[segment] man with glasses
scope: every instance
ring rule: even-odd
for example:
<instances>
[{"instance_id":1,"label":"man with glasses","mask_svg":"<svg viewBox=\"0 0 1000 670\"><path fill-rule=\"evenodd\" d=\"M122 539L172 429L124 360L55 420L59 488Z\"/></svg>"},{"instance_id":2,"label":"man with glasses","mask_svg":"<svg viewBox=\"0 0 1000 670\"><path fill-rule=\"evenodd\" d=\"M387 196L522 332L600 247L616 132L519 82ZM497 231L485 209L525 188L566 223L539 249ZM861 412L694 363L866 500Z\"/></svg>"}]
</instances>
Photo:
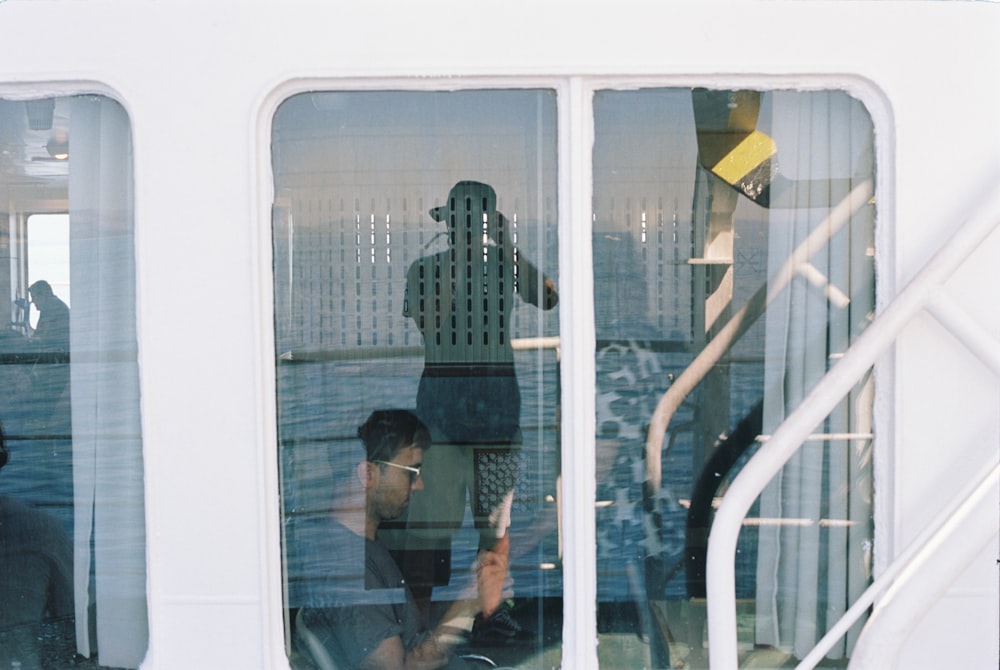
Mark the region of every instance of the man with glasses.
<instances>
[{"instance_id":1,"label":"man with glasses","mask_svg":"<svg viewBox=\"0 0 1000 670\"><path fill-rule=\"evenodd\" d=\"M504 560L491 552L479 556L462 598L456 601L433 630L425 626L413 597L392 557L375 536L381 522L401 516L413 492L422 488L421 469L424 450L430 447L430 434L416 416L407 410L378 410L357 431L365 450L364 460L354 461L335 496L331 514L306 521L289 532L290 573L307 577L290 585L290 603L303 605L296 617L297 648L320 668L419 668L462 667L460 660L452 658L452 649L463 640L481 608L476 583L501 584L507 571ZM363 562L364 578L349 573Z\"/></svg>"}]
</instances>

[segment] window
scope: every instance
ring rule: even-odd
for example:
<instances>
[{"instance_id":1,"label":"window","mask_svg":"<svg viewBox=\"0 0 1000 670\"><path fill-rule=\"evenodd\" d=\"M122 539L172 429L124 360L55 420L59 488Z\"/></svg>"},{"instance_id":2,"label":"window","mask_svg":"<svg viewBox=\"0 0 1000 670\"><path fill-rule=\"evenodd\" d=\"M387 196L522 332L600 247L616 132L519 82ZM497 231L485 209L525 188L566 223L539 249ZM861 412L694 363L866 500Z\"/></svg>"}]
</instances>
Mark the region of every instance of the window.
<instances>
[{"instance_id":1,"label":"window","mask_svg":"<svg viewBox=\"0 0 1000 670\"><path fill-rule=\"evenodd\" d=\"M5 439L0 487L0 667L138 667L147 648L144 508L136 351L130 122L120 104L100 96L73 96L26 101L0 100L0 187L6 207L0 219L0 256L9 268L0 274L0 291L9 297L9 322L3 329L0 369L4 377L0 416Z\"/></svg>"},{"instance_id":2,"label":"window","mask_svg":"<svg viewBox=\"0 0 1000 670\"><path fill-rule=\"evenodd\" d=\"M596 547L565 544L559 515L562 387L558 313L557 220L557 95L549 89L309 92L285 100L274 117L272 140L274 184L273 244L280 481L289 655L294 668L327 655L351 666L384 639L343 621L361 608L413 608L413 629L399 631L405 648L419 648L421 630L439 635L445 622L457 653L482 653L500 664L527 669L560 665L564 552L596 552L598 656L602 668L697 666L705 660L705 546L714 504L751 455L866 326L874 311L873 124L862 105L845 93L667 88L593 89L592 221L573 221L561 230L591 237L595 324L563 324L595 330L595 387L577 377L573 394L596 393ZM801 657L868 582L873 523L871 501L871 377L850 395L758 501L740 539L737 563L744 664ZM448 619L453 603L470 595L468 567L487 549L505 553L509 542L509 577L497 615ZM380 456L388 426L408 425L415 416L428 434L393 428L420 452ZM854 640L852 636L830 653L830 664L846 664ZM379 485L392 481L405 493L390 507ZM490 515L501 500L510 504L510 528ZM372 572L392 574L374 589Z\"/></svg>"},{"instance_id":3,"label":"window","mask_svg":"<svg viewBox=\"0 0 1000 670\"><path fill-rule=\"evenodd\" d=\"M431 617L461 597L480 547L508 555L516 600L496 583L494 615L474 628L473 637L483 640L515 639L515 655L558 654L560 582L555 503L559 475L557 307L555 94L549 90L485 90L450 92L337 92L300 94L282 103L273 125L275 319L281 477L289 619L295 643L317 626L327 652L350 668L366 649L357 630L329 638L334 606L402 607L401 589L362 590L375 576L362 570L365 543L355 518L367 503L356 474L359 462L409 487L407 473L362 450L357 430L375 410L408 409L418 414L435 444L422 455L422 472L406 510L382 511L375 549L368 543L368 561L381 546L394 552L420 607ZM415 644L412 631L403 631L408 644Z\"/></svg>"},{"instance_id":4,"label":"window","mask_svg":"<svg viewBox=\"0 0 1000 670\"><path fill-rule=\"evenodd\" d=\"M650 89L594 93L594 272L597 345L598 601L611 615L599 619L607 630L622 628L622 610L633 616L634 631L647 633L649 648L631 645L640 655L635 666L667 667L680 659L697 668L705 664L705 554L713 506L757 444L775 429L865 327L874 312L872 123L863 107L844 93L682 89ZM737 595L742 603L741 636L746 663L781 662L805 655L867 585L872 535L871 482L871 378L853 392L763 494L741 534L737 559ZM831 653L831 663L848 656L853 636ZM645 450L650 424L666 430L649 438L657 449ZM603 656L602 667L624 667Z\"/></svg>"}]
</instances>

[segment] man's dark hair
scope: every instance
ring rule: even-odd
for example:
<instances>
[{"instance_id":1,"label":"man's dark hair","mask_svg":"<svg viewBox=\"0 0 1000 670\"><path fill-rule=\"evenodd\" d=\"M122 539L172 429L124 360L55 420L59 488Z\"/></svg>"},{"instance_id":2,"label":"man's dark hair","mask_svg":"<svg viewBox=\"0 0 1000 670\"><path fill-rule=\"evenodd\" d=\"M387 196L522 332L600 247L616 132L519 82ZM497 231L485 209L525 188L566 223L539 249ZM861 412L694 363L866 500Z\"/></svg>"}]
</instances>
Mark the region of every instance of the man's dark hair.
<instances>
[{"instance_id":1,"label":"man's dark hair","mask_svg":"<svg viewBox=\"0 0 1000 670\"><path fill-rule=\"evenodd\" d=\"M375 461L379 460L390 461L404 448L414 446L424 449L429 448L431 443L429 431L412 411L401 409L375 410L358 429L358 437L364 442L367 461Z\"/></svg>"},{"instance_id":2,"label":"man's dark hair","mask_svg":"<svg viewBox=\"0 0 1000 670\"><path fill-rule=\"evenodd\" d=\"M29 292L36 295L47 296L51 296L54 294L50 284L45 280L38 280L28 287Z\"/></svg>"}]
</instances>

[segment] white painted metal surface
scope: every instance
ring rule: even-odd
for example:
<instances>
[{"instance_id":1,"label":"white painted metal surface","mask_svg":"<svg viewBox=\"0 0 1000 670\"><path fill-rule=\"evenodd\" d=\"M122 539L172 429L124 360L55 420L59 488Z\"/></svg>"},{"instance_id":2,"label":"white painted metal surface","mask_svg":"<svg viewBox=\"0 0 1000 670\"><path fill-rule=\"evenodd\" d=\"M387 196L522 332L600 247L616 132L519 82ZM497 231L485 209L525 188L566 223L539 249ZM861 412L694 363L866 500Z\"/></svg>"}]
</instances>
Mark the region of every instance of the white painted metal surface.
<instances>
[{"instance_id":1,"label":"white painted metal surface","mask_svg":"<svg viewBox=\"0 0 1000 670\"><path fill-rule=\"evenodd\" d=\"M912 632L914 625L996 532L993 511L1000 475L999 465L992 468L983 479L964 491L939 516L890 566L830 630L810 654L803 658L797 668L813 668L821 662L826 652L875 601L891 590L880 602L877 609L878 616L870 620L856 646L851 661L855 667L895 668L901 646ZM952 551L944 547L945 543L960 544L966 551ZM925 567L935 559L937 563L931 571ZM953 563L950 568L942 565L942 560Z\"/></svg>"},{"instance_id":2,"label":"white painted metal surface","mask_svg":"<svg viewBox=\"0 0 1000 670\"><path fill-rule=\"evenodd\" d=\"M1000 64L994 55L1000 8L988 3L776 2L772 3L514 2L486 5L452 1L366 3L12 0L0 4L0 94L7 97L100 92L122 101L134 131L140 358L147 503L150 645L144 668L285 668L281 614L270 264L269 119L284 96L308 88L436 88L532 85L554 86L560 94L560 209L564 451L564 493L566 604L564 668L596 668L594 530L593 292L589 282L589 160L589 90L599 86L681 85L846 88L866 103L876 123L879 209L878 256L880 299L886 305L979 200L980 185L1000 175ZM879 368L876 455L876 570L884 570L945 499L968 479L962 467L976 471L1000 438L1000 384L975 361L932 356L945 338L931 320L917 320L898 343L890 364ZM986 667L997 667L996 538L976 559L979 572L962 583L962 608L956 615L947 594L933 604L936 629L908 637L901 652L907 668L940 667L933 647L942 637ZM999 244L994 233L960 270L952 296L988 333L1000 333L1000 310L978 311L977 304L1000 305ZM960 407L974 415L963 427L930 425L930 417Z\"/></svg>"}]
</instances>

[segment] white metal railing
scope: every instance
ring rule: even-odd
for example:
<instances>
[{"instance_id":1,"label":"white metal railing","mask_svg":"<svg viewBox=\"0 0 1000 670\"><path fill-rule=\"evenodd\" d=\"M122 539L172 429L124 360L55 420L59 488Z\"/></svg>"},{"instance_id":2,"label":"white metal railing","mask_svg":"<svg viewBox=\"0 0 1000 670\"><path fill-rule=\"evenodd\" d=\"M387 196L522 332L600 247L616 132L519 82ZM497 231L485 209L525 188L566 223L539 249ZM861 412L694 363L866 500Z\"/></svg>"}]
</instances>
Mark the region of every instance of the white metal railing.
<instances>
[{"instance_id":1,"label":"white metal railing","mask_svg":"<svg viewBox=\"0 0 1000 670\"><path fill-rule=\"evenodd\" d=\"M996 488L1000 480L1000 464L996 464L984 477L962 492L910 544L862 594L797 667L801 669L815 667L832 647L880 596L891 591L921 600L920 606L901 607L892 593L881 602L878 610L869 620L854 649L851 660L863 668L892 668L900 644L892 644L894 635L885 631L887 627L907 634L957 574L996 532L992 514L994 505L990 505L988 495L992 494L995 502ZM938 547L946 544L953 550L957 545L966 546L969 551L954 555L952 569L934 572L933 581L921 578L918 589L913 587L918 570L930 557L926 547ZM896 605L888 615L886 605L895 601ZM977 519L976 515L985 513L986 519Z\"/></svg>"},{"instance_id":2,"label":"white metal railing","mask_svg":"<svg viewBox=\"0 0 1000 670\"><path fill-rule=\"evenodd\" d=\"M735 585L735 556L738 533L750 506L767 484L842 398L893 343L913 317L925 309L944 323L973 353L1000 372L1000 345L959 310L947 302L942 285L1000 224L1000 187L992 191L977 211L932 258L870 325L840 360L749 461L729 487L716 514L709 538L707 565L708 630L709 656L713 668L738 668ZM901 557L919 561L941 548L940 538L951 529L945 521L945 526ZM890 648L897 647L912 628L906 628L878 642ZM977 552L982 548L971 543L960 549L950 545L948 552ZM948 582L958 574L962 561L955 561ZM910 589L919 591L931 588L914 581L909 584ZM845 614L855 616L865 609L858 607ZM891 597L890 592L879 606L884 608ZM988 477L982 485L990 489L992 480ZM965 509L961 500L950 507ZM808 657L813 664L818 660L811 653ZM867 591L861 598L876 597ZM904 569L889 567L894 574ZM876 589L881 593L885 582Z\"/></svg>"},{"instance_id":3,"label":"white metal railing","mask_svg":"<svg viewBox=\"0 0 1000 670\"><path fill-rule=\"evenodd\" d=\"M684 400L741 336L763 313L766 308L799 272L803 266L808 266L811 255L841 229L860 208L868 204L874 192L874 183L869 179L858 184L799 245L777 271L750 298L737 313L733 315L666 391L658 403L650 420L645 447L646 477L652 491L659 490L663 478L661 473L663 441L670 422Z\"/></svg>"},{"instance_id":4,"label":"white metal railing","mask_svg":"<svg viewBox=\"0 0 1000 670\"><path fill-rule=\"evenodd\" d=\"M792 251L779 269L771 274L768 279L724 325L670 386L660 399L650 419L645 446L646 487L653 495L661 489L663 444L667 430L674 416L686 398L740 338L759 318L770 304L788 285L792 278L800 274L803 267L811 268L810 261L816 250L824 247L832 236L844 226L862 208L869 205L874 194L874 183L870 178L856 185L844 199L831 209L825 219ZM658 522L651 519L648 526L658 533Z\"/></svg>"}]
</instances>

